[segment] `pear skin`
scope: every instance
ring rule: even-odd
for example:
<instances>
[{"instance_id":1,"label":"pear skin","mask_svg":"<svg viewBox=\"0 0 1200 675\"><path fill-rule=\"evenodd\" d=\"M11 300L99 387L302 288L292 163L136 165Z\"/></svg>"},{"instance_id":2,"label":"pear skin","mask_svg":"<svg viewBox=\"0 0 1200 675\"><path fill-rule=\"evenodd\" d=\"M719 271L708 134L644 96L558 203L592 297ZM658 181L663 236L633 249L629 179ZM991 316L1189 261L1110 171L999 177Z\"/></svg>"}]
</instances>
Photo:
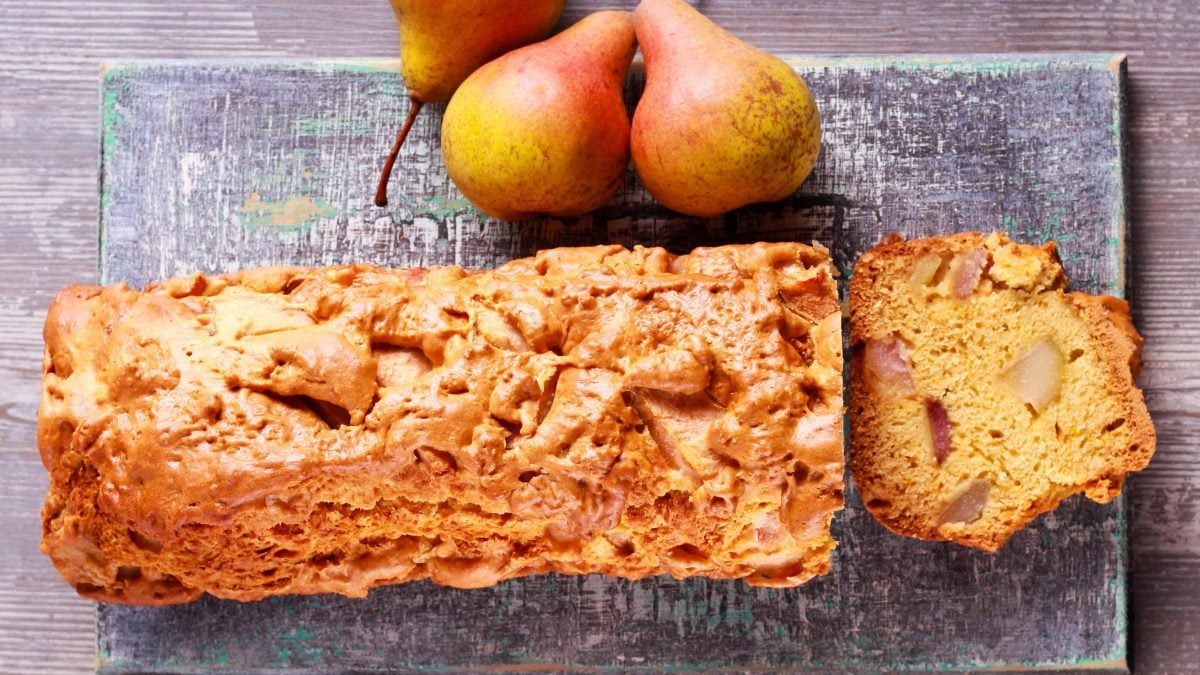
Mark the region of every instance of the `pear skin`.
<instances>
[{"instance_id":1,"label":"pear skin","mask_svg":"<svg viewBox=\"0 0 1200 675\"><path fill-rule=\"evenodd\" d=\"M507 51L544 38L559 20L566 0L390 0L400 32L402 74L410 97L425 103L447 101L460 84L478 67Z\"/></svg>"},{"instance_id":2,"label":"pear skin","mask_svg":"<svg viewBox=\"0 0 1200 675\"><path fill-rule=\"evenodd\" d=\"M462 193L487 215L506 220L520 220L541 214L565 216L587 213L608 202L623 184L629 161L629 119L623 99L624 82L636 47L633 25L627 11L606 11L593 14L548 40L512 51L478 69L458 88L447 107L442 125L442 151L447 171Z\"/></svg>"},{"instance_id":3,"label":"pear skin","mask_svg":"<svg viewBox=\"0 0 1200 675\"><path fill-rule=\"evenodd\" d=\"M447 101L460 84L478 67L506 51L540 40L550 32L561 16L566 0L390 0L398 25L401 47L401 71L412 103L409 114L396 137L377 184L375 204L382 207L387 205L387 184L396 160L416 117L425 103Z\"/></svg>"},{"instance_id":4,"label":"pear skin","mask_svg":"<svg viewBox=\"0 0 1200 675\"><path fill-rule=\"evenodd\" d=\"M719 215L748 204L780 200L792 194L810 173L819 152L821 131L818 112L813 96L801 78L783 60L737 39L681 0L643 0L632 13L637 37L646 64L646 85L633 117L631 135L632 158L639 177L649 192L662 205L684 214L706 217Z\"/></svg>"}]
</instances>

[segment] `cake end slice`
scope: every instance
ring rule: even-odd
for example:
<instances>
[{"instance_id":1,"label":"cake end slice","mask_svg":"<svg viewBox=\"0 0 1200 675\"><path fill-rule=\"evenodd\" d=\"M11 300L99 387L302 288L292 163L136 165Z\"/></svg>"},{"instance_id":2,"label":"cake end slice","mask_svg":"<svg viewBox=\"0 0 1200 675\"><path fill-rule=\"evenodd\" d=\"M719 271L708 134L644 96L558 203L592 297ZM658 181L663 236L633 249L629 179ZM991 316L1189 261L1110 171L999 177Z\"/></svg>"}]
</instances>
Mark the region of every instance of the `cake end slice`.
<instances>
[{"instance_id":1,"label":"cake end slice","mask_svg":"<svg viewBox=\"0 0 1200 675\"><path fill-rule=\"evenodd\" d=\"M866 508L885 526L900 534L928 540L947 540L993 552L1032 519L1080 491L1099 503L1117 496L1126 473L1144 468L1155 450L1155 433L1140 390L1135 386L1142 342L1130 319L1128 304L1117 298L1070 292L1053 242L1040 247L1015 243L1002 234L968 233L908 241L894 234L860 257L850 283L851 339L851 471Z\"/></svg>"}]
</instances>

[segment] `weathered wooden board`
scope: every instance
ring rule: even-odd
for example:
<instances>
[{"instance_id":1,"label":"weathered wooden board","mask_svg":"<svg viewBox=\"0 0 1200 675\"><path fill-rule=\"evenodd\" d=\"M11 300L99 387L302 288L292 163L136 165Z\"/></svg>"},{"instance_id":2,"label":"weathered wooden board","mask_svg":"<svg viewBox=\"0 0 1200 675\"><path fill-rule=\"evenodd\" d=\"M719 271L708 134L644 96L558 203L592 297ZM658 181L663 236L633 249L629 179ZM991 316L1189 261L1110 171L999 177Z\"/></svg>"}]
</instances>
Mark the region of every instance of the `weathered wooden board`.
<instances>
[{"instance_id":1,"label":"weathered wooden board","mask_svg":"<svg viewBox=\"0 0 1200 675\"><path fill-rule=\"evenodd\" d=\"M198 269L215 272L268 263L325 264L361 260L396 266L439 264L486 266L545 247L606 242L656 244L680 251L696 245L749 240L815 239L829 246L847 276L857 256L888 231L917 235L973 229L1002 229L1027 242L1056 238L1076 287L1119 294L1124 290L1123 58L1105 55L796 60L821 104L825 134L824 152L812 177L790 200L705 221L681 217L653 204L632 175L611 206L583 218L504 223L482 218L447 180L437 147L437 113L423 117L406 147L388 210L371 206L371 189L379 160L407 106L393 64L379 62L279 63L133 63L110 67L103 78L100 279L135 284ZM1123 670L1126 662L1126 537L1123 501L1101 507L1077 497L1015 537L996 555L890 536L863 512L852 489L834 528L840 544L833 573L796 590L778 591L710 580L628 582L597 577L540 576L474 592L444 589L425 583L380 589L362 602L335 597L281 598L246 605L210 599L171 608L100 607L100 657L105 670L466 668L470 667L729 668L956 668L1046 666Z\"/></svg>"}]
</instances>

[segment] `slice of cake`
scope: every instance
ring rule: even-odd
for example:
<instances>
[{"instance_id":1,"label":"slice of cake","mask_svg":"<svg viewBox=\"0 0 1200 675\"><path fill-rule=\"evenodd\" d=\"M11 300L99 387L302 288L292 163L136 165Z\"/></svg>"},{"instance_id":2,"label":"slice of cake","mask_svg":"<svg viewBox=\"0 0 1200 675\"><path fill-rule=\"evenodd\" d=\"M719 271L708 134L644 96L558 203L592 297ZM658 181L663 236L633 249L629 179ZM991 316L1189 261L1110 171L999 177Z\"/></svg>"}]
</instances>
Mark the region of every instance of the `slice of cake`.
<instances>
[{"instance_id":1,"label":"slice of cake","mask_svg":"<svg viewBox=\"0 0 1200 675\"><path fill-rule=\"evenodd\" d=\"M1140 366L1141 339L1130 320L1126 301L1065 291L1067 282L1053 242L1040 247L1014 243L1002 234L963 234L909 241L893 234L859 259L850 284L852 359L851 389L852 473L866 508L891 531L923 539L947 540L991 551L1040 513L1053 509L1066 497L1082 491L1093 501L1108 502L1118 494L1125 474L1144 468L1155 450L1155 433L1141 393L1132 380Z\"/></svg>"}]
</instances>

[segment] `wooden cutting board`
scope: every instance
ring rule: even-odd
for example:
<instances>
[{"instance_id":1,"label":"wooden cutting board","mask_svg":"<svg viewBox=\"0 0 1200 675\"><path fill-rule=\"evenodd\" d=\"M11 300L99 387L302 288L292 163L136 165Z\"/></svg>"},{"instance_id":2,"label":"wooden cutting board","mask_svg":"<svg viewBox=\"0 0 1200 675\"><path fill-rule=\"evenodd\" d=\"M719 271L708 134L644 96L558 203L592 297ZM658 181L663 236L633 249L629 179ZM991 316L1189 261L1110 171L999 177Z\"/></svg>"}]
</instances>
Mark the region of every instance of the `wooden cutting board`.
<instances>
[{"instance_id":1,"label":"wooden cutting board","mask_svg":"<svg viewBox=\"0 0 1200 675\"><path fill-rule=\"evenodd\" d=\"M661 245L678 252L700 245L761 240L817 240L830 248L846 282L858 255L892 230L911 236L971 230L1005 230L1024 242L1057 239L1074 287L1122 295L1125 285L1123 102L1124 57L1106 54L907 58L804 58L791 61L808 80L823 112L824 147L814 174L791 199L706 220L682 217L655 204L631 173L615 203L584 217L509 223L486 219L463 199L447 178L436 141L442 106L429 106L404 149L386 210L370 204L376 171L408 104L394 62L138 62L110 66L102 78L101 281L135 284L196 270L214 272L274 263L317 265L362 261L393 266L452 264L482 268L547 247L604 243ZM100 664L105 671L159 670L560 668L617 669L849 669L1057 667L1125 670L1127 625L1125 501L1102 506L1075 497L1019 534L996 555L889 535L864 512L852 485L833 529L839 544L833 573L795 590L753 589L737 581L651 579L636 583L599 577L538 576L469 592L420 583L375 590L366 601L327 596L277 598L247 605L208 598L190 605L162 608L100 606ZM628 101L635 102L641 76L633 76Z\"/></svg>"}]
</instances>

